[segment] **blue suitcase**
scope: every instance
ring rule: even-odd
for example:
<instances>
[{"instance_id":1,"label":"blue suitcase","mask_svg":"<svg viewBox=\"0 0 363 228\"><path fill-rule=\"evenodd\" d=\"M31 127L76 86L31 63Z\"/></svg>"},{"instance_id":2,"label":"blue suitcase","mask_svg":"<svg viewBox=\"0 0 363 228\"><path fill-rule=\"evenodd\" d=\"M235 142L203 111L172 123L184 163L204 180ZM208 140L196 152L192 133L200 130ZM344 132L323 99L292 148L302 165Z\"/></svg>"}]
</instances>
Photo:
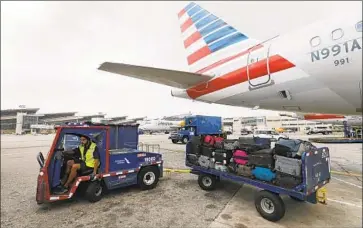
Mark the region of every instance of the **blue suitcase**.
<instances>
[{"instance_id":1,"label":"blue suitcase","mask_svg":"<svg viewBox=\"0 0 363 228\"><path fill-rule=\"evenodd\" d=\"M276 178L276 174L269 169L267 168L260 167L256 167L256 168L252 170L252 174L256 179L264 181L268 181L269 182L275 179Z\"/></svg>"}]
</instances>

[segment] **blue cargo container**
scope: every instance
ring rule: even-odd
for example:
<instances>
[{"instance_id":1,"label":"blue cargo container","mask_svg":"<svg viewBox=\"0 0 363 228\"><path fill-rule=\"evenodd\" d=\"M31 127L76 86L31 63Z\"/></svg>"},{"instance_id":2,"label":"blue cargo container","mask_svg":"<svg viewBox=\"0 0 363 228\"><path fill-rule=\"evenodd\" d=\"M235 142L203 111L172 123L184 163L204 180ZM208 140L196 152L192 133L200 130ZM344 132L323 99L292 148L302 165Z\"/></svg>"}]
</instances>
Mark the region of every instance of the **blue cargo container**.
<instances>
[{"instance_id":1,"label":"blue cargo container","mask_svg":"<svg viewBox=\"0 0 363 228\"><path fill-rule=\"evenodd\" d=\"M221 117L213 116L209 116L196 115L196 116L185 117L185 126L188 127L195 127L195 135L209 135L222 134L222 119Z\"/></svg>"},{"instance_id":2,"label":"blue cargo container","mask_svg":"<svg viewBox=\"0 0 363 228\"><path fill-rule=\"evenodd\" d=\"M189 116L185 118L185 126L182 128L176 133L170 135L168 139L171 139L173 143L181 142L185 144L189 141L192 136L207 135L221 135L223 134L222 127L222 119L221 117L213 116L195 115L193 116Z\"/></svg>"}]
</instances>

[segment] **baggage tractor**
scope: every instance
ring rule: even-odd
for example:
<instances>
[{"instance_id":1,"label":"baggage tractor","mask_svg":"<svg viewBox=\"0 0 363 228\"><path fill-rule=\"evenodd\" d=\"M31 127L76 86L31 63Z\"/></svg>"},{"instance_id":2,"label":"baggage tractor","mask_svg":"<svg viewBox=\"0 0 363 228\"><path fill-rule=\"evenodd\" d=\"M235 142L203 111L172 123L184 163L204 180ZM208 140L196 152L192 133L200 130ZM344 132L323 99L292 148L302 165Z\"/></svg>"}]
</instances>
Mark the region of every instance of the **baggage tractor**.
<instances>
[{"instance_id":1,"label":"baggage tractor","mask_svg":"<svg viewBox=\"0 0 363 228\"><path fill-rule=\"evenodd\" d=\"M245 176L246 177L251 177L252 175L252 168L248 166L244 165L237 165L236 169L237 175Z\"/></svg>"},{"instance_id":2,"label":"baggage tractor","mask_svg":"<svg viewBox=\"0 0 363 228\"><path fill-rule=\"evenodd\" d=\"M275 160L275 170L281 173L288 174L294 176L300 177L302 172L301 167L302 162L300 159L288 158L283 156L275 155L274 154Z\"/></svg>"},{"instance_id":3,"label":"baggage tractor","mask_svg":"<svg viewBox=\"0 0 363 228\"><path fill-rule=\"evenodd\" d=\"M187 154L186 157L187 161L193 165L199 165L198 160L198 156L194 154Z\"/></svg>"},{"instance_id":4,"label":"baggage tractor","mask_svg":"<svg viewBox=\"0 0 363 228\"><path fill-rule=\"evenodd\" d=\"M269 169L267 168L260 167L256 167L256 168L252 170L252 174L256 179L264 181L268 181L269 182L275 179L276 178L276 174Z\"/></svg>"},{"instance_id":5,"label":"baggage tractor","mask_svg":"<svg viewBox=\"0 0 363 228\"><path fill-rule=\"evenodd\" d=\"M235 150L233 154L233 160L236 164L241 165L246 165L248 162L248 156L247 152L246 152L242 150Z\"/></svg>"},{"instance_id":6,"label":"baggage tractor","mask_svg":"<svg viewBox=\"0 0 363 228\"><path fill-rule=\"evenodd\" d=\"M254 166L258 166L268 168L273 169L274 165L274 163L273 154L265 153L253 153L248 155L248 165Z\"/></svg>"},{"instance_id":7,"label":"baggage tractor","mask_svg":"<svg viewBox=\"0 0 363 228\"><path fill-rule=\"evenodd\" d=\"M212 157L214 155L212 155L215 149L210 147L205 146L201 146L201 154L208 157Z\"/></svg>"},{"instance_id":8,"label":"baggage tractor","mask_svg":"<svg viewBox=\"0 0 363 228\"><path fill-rule=\"evenodd\" d=\"M288 175L276 172L276 179L274 180L274 184L281 187L290 189L294 188L302 183L302 178L298 177L295 177Z\"/></svg>"},{"instance_id":9,"label":"baggage tractor","mask_svg":"<svg viewBox=\"0 0 363 228\"><path fill-rule=\"evenodd\" d=\"M214 164L209 157L205 156L203 156L203 155L199 157L198 162L199 163L201 167L208 168L214 168Z\"/></svg>"}]
</instances>

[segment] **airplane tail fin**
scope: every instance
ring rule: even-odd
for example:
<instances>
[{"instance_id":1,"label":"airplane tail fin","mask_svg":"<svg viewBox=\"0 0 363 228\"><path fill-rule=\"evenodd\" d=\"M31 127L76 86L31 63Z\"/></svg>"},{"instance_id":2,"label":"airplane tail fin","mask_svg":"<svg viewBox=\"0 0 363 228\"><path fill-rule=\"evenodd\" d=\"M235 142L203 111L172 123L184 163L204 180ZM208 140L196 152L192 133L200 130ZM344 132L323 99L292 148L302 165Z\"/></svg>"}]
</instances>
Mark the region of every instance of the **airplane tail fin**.
<instances>
[{"instance_id":1,"label":"airplane tail fin","mask_svg":"<svg viewBox=\"0 0 363 228\"><path fill-rule=\"evenodd\" d=\"M223 20L203 8L194 2L191 2L178 13L178 15L182 37L187 54L187 59L191 72L206 73L212 75L214 71L208 70L210 66L225 59L228 59L238 54L259 43L259 41L249 38L244 34L238 31Z\"/></svg>"}]
</instances>

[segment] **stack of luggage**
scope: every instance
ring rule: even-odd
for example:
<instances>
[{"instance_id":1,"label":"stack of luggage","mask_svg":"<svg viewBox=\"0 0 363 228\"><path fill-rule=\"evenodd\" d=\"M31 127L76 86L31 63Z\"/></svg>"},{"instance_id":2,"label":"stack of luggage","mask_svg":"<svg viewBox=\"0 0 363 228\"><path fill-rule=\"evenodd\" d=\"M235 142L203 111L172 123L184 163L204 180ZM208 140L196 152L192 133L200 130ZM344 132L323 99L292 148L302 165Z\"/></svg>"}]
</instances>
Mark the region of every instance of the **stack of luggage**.
<instances>
[{"instance_id":1,"label":"stack of luggage","mask_svg":"<svg viewBox=\"0 0 363 228\"><path fill-rule=\"evenodd\" d=\"M316 149L316 147L307 141L291 139L285 140L287 139L282 139L277 141L275 145L274 152L276 178L274 182L277 185L286 188L293 188L297 186L302 183L302 172L301 163L302 165L301 157L303 152L310 151Z\"/></svg>"},{"instance_id":2,"label":"stack of luggage","mask_svg":"<svg viewBox=\"0 0 363 228\"><path fill-rule=\"evenodd\" d=\"M286 188L294 188L302 183L301 158L303 152L310 151L316 148L309 142L300 140L288 139L282 139L277 141L274 148L270 147L271 141L260 139L260 143L256 144L256 139L246 138L241 138L238 140L224 140L222 137L208 136L194 136L191 141L187 144L187 155L186 164L200 166L207 169L214 169L226 172L230 172L244 177L253 178L266 182L270 182L276 185Z\"/></svg>"}]
</instances>

